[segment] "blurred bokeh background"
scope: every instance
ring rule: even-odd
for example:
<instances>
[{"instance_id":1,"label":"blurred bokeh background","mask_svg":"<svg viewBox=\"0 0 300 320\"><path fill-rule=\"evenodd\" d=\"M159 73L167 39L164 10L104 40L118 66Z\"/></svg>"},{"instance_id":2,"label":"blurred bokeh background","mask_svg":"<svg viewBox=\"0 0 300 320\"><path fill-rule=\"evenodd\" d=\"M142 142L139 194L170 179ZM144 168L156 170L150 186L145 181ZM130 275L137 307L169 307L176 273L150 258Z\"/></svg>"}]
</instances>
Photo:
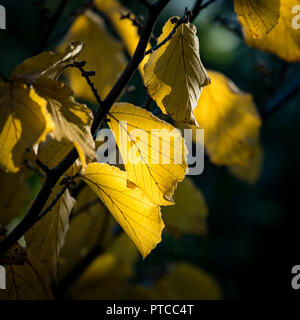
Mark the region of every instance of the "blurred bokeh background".
<instances>
[{"instance_id":1,"label":"blurred bokeh background","mask_svg":"<svg viewBox=\"0 0 300 320\"><path fill-rule=\"evenodd\" d=\"M277 111L264 118L261 133L261 141L264 152L264 160L261 174L256 184L250 185L231 176L226 167L216 167L206 156L204 173L191 178L204 194L209 210L207 232L207 236L184 236L177 238L165 233L162 241L146 260L139 259L136 268L136 275L131 281L145 281L153 276L153 270L159 270L173 261L187 261L203 269L216 279L221 289L223 299L285 297L295 295L290 285L292 266L300 262L299 244L300 245L299 210L300 142L299 127L300 119L300 95L299 91L281 104ZM218 0L202 12L194 22L198 29L201 59L206 68L221 71L231 79L243 90L253 95L259 111L263 110L268 102L279 92L287 91L300 74L300 66L296 64L288 64L274 56L248 47L243 40L240 27L233 9L232 1ZM7 78L18 63L30 56L42 37L46 19L33 1L1 0L0 4L5 5L7 12L7 30L0 31L0 77ZM84 4L83 0L71 0L68 4L47 45L48 49L55 49L72 20L72 15ZM169 17L183 14L185 7L192 8L194 0L171 0L156 25L155 34L159 35L165 22ZM136 88L134 96L124 95L121 100L131 102L138 105L144 103L145 91L138 71L130 81ZM146 11L138 1L125 0L120 1L138 15L145 15ZM57 0L46 0L46 6L51 14L59 4ZM39 180L32 178L31 185L33 195L39 186Z\"/></svg>"}]
</instances>

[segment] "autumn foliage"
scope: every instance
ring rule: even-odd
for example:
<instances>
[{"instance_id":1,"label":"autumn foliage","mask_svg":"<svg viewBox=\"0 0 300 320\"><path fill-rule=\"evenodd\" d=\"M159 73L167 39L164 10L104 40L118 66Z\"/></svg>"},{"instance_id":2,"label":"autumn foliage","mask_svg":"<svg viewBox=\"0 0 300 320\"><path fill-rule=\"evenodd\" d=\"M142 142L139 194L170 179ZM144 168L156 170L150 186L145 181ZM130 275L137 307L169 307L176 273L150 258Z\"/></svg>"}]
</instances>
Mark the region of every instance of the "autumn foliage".
<instances>
[{"instance_id":1,"label":"autumn foliage","mask_svg":"<svg viewBox=\"0 0 300 320\"><path fill-rule=\"evenodd\" d=\"M138 20L119 0L96 0L80 11L53 51L45 51L28 58L17 66L7 81L0 79L0 152L1 180L0 223L1 229L0 264L6 266L7 290L0 290L0 299L51 299L68 296L77 299L134 298L157 299L219 299L222 295L216 281L204 271L186 262L179 262L150 287L130 283L139 254L145 259L161 241L164 228L177 237L186 234L202 235L207 233L206 220L208 209L204 196L188 175L188 151L184 140L183 129L205 129L205 151L211 162L218 166L226 166L231 174L248 183L255 183L259 177L263 158L263 147L260 141L260 130L263 122L252 95L243 91L225 75L216 70L207 70L201 60L197 30L192 20L206 7L198 7L198 11L186 10L181 17L169 17L154 44L151 34L156 19L169 1L159 0L148 8L150 20ZM276 55L287 62L300 62L300 32L291 28L291 8L296 4L296 0L259 1L233 0L234 8L241 26L245 42L250 46ZM110 129L116 141L118 153L125 163L113 165L99 162L96 157L97 149L105 142L98 139L103 128ZM135 105L119 98L136 69L145 88L145 97L154 107ZM40 189L32 196L28 182L34 176L40 178ZM153 130L163 130L164 146L151 140ZM91 108L82 101L90 102L98 108ZM167 155L166 147L174 151ZM94 256L89 262L87 256ZM19 226L12 225L17 221Z\"/></svg>"}]
</instances>

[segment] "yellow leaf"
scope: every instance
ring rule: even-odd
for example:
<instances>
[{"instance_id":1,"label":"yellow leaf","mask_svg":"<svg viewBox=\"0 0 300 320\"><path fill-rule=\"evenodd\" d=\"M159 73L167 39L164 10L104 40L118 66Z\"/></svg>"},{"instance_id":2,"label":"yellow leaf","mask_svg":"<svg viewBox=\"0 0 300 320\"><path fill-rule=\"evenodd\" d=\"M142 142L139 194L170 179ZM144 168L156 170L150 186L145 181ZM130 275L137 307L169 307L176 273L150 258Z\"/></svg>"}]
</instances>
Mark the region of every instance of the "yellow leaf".
<instances>
[{"instance_id":1,"label":"yellow leaf","mask_svg":"<svg viewBox=\"0 0 300 320\"><path fill-rule=\"evenodd\" d=\"M107 251L108 252L114 254L118 259L124 262L128 263L128 265L133 266L139 258L139 254L137 249L126 233L121 233L118 237L113 240Z\"/></svg>"},{"instance_id":2,"label":"yellow leaf","mask_svg":"<svg viewBox=\"0 0 300 320\"><path fill-rule=\"evenodd\" d=\"M292 24L293 20L296 16L292 12L293 7L299 4L299 0L282 0L281 3L280 13L280 17L278 23L275 27L265 38L261 40L253 38L246 28L244 28L244 36L245 40L249 46L257 48L261 50L275 54L281 58L289 62L300 62L300 34L299 30L295 29Z\"/></svg>"},{"instance_id":3,"label":"yellow leaf","mask_svg":"<svg viewBox=\"0 0 300 320\"><path fill-rule=\"evenodd\" d=\"M64 138L60 141L55 140L48 136L45 142L44 142L39 145L38 152L38 158L43 164L47 165L50 169L54 168L57 164L61 162L73 148L73 146L68 140L64 139Z\"/></svg>"},{"instance_id":4,"label":"yellow leaf","mask_svg":"<svg viewBox=\"0 0 300 320\"><path fill-rule=\"evenodd\" d=\"M0 258L0 265L14 265L14 264L18 265L22 265L25 263L27 256L26 249L23 247L17 242L12 245ZM6 231L0 233L0 240L2 240L7 236Z\"/></svg>"},{"instance_id":5,"label":"yellow leaf","mask_svg":"<svg viewBox=\"0 0 300 320\"><path fill-rule=\"evenodd\" d=\"M235 10L239 17L240 21L244 27L251 33L253 38L257 38L262 39L274 28L278 21L280 14L280 0L234 0L234 4Z\"/></svg>"},{"instance_id":6,"label":"yellow leaf","mask_svg":"<svg viewBox=\"0 0 300 320\"><path fill-rule=\"evenodd\" d=\"M125 45L128 52L131 56L134 54L140 38L137 26L134 26L132 22L128 19L121 19L122 14L126 14L130 11L122 5L118 0L95 0L95 4L99 11L100 11L109 19L113 26ZM139 66L139 71L143 77L144 71L144 66L148 59L147 55ZM151 48L148 43L147 50ZM134 17L134 15L131 16Z\"/></svg>"},{"instance_id":7,"label":"yellow leaf","mask_svg":"<svg viewBox=\"0 0 300 320\"><path fill-rule=\"evenodd\" d=\"M177 185L177 183L183 180L188 169L186 161L187 150L180 132L176 128L154 116L151 112L127 103L115 103L110 111L108 123L114 134L128 174L128 179L138 186L155 204L162 205L168 205L173 204L172 196Z\"/></svg>"},{"instance_id":8,"label":"yellow leaf","mask_svg":"<svg viewBox=\"0 0 300 320\"><path fill-rule=\"evenodd\" d=\"M2 226L6 225L11 222L12 219L20 214L26 203L30 198L30 192L28 183L27 179L29 175L27 170L21 170L17 173L6 173L0 169L0 192L1 196L0 201L0 223Z\"/></svg>"},{"instance_id":9,"label":"yellow leaf","mask_svg":"<svg viewBox=\"0 0 300 320\"><path fill-rule=\"evenodd\" d=\"M196 124L193 112L197 104L202 88L211 82L201 62L199 54L199 42L196 33L196 27L190 23L185 24L181 24L171 39L161 47L153 52L144 68L145 74L144 80L150 95L156 102L163 112L168 114L175 120ZM164 27L161 35L158 40L159 43L166 38L175 26L170 18Z\"/></svg>"},{"instance_id":10,"label":"yellow leaf","mask_svg":"<svg viewBox=\"0 0 300 320\"><path fill-rule=\"evenodd\" d=\"M91 249L96 245L101 245L112 237L112 227L115 222L112 216L108 212L94 192L93 192L86 186L79 194L77 198L76 204L72 210L70 227L67 232L65 242L60 253L59 264L59 278L63 278L76 264L80 262ZM102 243L98 243L103 226L106 229L104 239L101 238ZM109 221L105 221L108 217Z\"/></svg>"},{"instance_id":11,"label":"yellow leaf","mask_svg":"<svg viewBox=\"0 0 300 320\"><path fill-rule=\"evenodd\" d=\"M56 140L60 141L64 138L73 143L78 153L83 166L85 166L86 161L85 156L91 159L95 159L95 145L91 133L90 128L92 124L92 113L86 106L78 103L74 100L72 90L62 83L49 79L39 79L36 83L35 87L37 91L37 93L47 101L47 109L55 125L53 136Z\"/></svg>"},{"instance_id":12,"label":"yellow leaf","mask_svg":"<svg viewBox=\"0 0 300 320\"><path fill-rule=\"evenodd\" d=\"M244 166L240 165L229 166L228 168L230 173L237 178L250 184L255 184L257 181L261 173L262 166L263 160L263 150L260 144L258 143L253 149L252 154L250 158L248 163Z\"/></svg>"},{"instance_id":13,"label":"yellow leaf","mask_svg":"<svg viewBox=\"0 0 300 320\"><path fill-rule=\"evenodd\" d=\"M20 168L25 149L44 140L47 134L53 131L54 126L50 116L46 108L47 101L39 96L33 88L17 81L10 83L0 83L0 110L1 114L0 125L0 166L7 172L17 172Z\"/></svg>"},{"instance_id":14,"label":"yellow leaf","mask_svg":"<svg viewBox=\"0 0 300 320\"><path fill-rule=\"evenodd\" d=\"M48 300L53 298L50 287L50 279L42 264L40 264L30 252L27 252L26 262L22 265L5 265L6 275L6 290L0 290L0 300Z\"/></svg>"},{"instance_id":15,"label":"yellow leaf","mask_svg":"<svg viewBox=\"0 0 300 320\"><path fill-rule=\"evenodd\" d=\"M159 206L153 204L150 200L138 187L132 188L127 187L127 173L115 167L110 166L106 164L92 163L86 167L83 178L84 180L100 198L105 205L125 231L133 241L141 253L144 258L148 255L153 248L161 241L161 234L164 224L162 220Z\"/></svg>"},{"instance_id":16,"label":"yellow leaf","mask_svg":"<svg viewBox=\"0 0 300 320\"><path fill-rule=\"evenodd\" d=\"M59 253L64 243L66 233L69 227L69 216L75 201L70 195L67 189L51 210L38 222L25 234L25 238L27 247L31 252L40 262L44 264L52 278L52 279L56 279ZM54 189L44 208L48 207L62 187L58 184Z\"/></svg>"},{"instance_id":17,"label":"yellow leaf","mask_svg":"<svg viewBox=\"0 0 300 320\"><path fill-rule=\"evenodd\" d=\"M195 116L200 126L204 128L205 132L205 147L212 162L218 165L246 165L251 157L252 149L258 142L259 130L261 125L261 121L255 105L252 96L241 91L227 78L221 73L210 71L209 75L212 81L210 86L204 89L195 110Z\"/></svg>"},{"instance_id":18,"label":"yellow leaf","mask_svg":"<svg viewBox=\"0 0 300 320\"><path fill-rule=\"evenodd\" d=\"M133 274L133 270L132 266L120 260L114 255L110 253L104 253L94 260L88 268L74 284L71 289L71 293L72 299L79 300L89 300L118 299L125 283Z\"/></svg>"},{"instance_id":19,"label":"yellow leaf","mask_svg":"<svg viewBox=\"0 0 300 320\"><path fill-rule=\"evenodd\" d=\"M129 238L125 233L123 233L113 240L112 246L108 248L106 252L95 259L92 263L72 287L71 292L73 299L119 299L126 298L128 292L124 290L129 278L133 276L134 271L133 266L137 259L138 251Z\"/></svg>"},{"instance_id":20,"label":"yellow leaf","mask_svg":"<svg viewBox=\"0 0 300 320\"><path fill-rule=\"evenodd\" d=\"M208 213L208 209L203 195L195 186L190 178L186 177L183 182L179 184L174 197L176 204L175 206L169 206L162 209L163 218L166 225L167 230L168 230L176 235L187 234L199 234L201 235L206 234L207 225L206 227L206 218Z\"/></svg>"},{"instance_id":21,"label":"yellow leaf","mask_svg":"<svg viewBox=\"0 0 300 320\"><path fill-rule=\"evenodd\" d=\"M80 55L80 59L86 61L85 69L95 71L96 73L95 77L93 77L93 82L95 83L101 97L105 97L108 93L126 65L126 60L122 50L122 45L107 32L103 19L95 14L91 11L87 11L85 14L81 15L76 19L62 44L60 48L65 47L65 44L72 40L82 40L86 46ZM69 78L71 87L77 97L95 102L97 102L91 90L86 81L78 70L73 69L69 69L65 72Z\"/></svg>"},{"instance_id":22,"label":"yellow leaf","mask_svg":"<svg viewBox=\"0 0 300 320\"><path fill-rule=\"evenodd\" d=\"M17 66L11 76L11 80L20 79L28 83L33 84L38 78L42 77L46 78L55 79L60 75L66 65L73 62L81 51L83 47L83 43L78 41L68 44L66 50L62 53L55 53L51 51L45 52L30 58L24 61L24 62Z\"/></svg>"},{"instance_id":23,"label":"yellow leaf","mask_svg":"<svg viewBox=\"0 0 300 320\"><path fill-rule=\"evenodd\" d=\"M158 300L191 300L189 299L198 300L216 300L221 298L221 294L220 289L214 279L204 271L188 263L180 262L174 265L169 274L160 279L153 289L152 293L154 298Z\"/></svg>"}]
</instances>

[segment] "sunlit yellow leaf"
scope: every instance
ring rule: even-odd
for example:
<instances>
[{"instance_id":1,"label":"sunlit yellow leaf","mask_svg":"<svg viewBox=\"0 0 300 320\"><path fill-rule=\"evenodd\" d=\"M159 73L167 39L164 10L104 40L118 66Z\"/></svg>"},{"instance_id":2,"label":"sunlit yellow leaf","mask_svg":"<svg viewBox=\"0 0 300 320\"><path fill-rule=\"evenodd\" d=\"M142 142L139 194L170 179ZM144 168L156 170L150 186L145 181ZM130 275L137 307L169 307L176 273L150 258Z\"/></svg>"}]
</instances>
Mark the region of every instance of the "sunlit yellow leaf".
<instances>
[{"instance_id":1,"label":"sunlit yellow leaf","mask_svg":"<svg viewBox=\"0 0 300 320\"><path fill-rule=\"evenodd\" d=\"M254 39L247 29L244 29L244 37L246 41L249 46L258 48L258 49L272 53L289 62L300 62L300 34L299 30L293 27L293 20L298 17L292 13L292 8L297 5L299 5L299 0L281 0L280 17L278 23L272 31L262 40Z\"/></svg>"},{"instance_id":2,"label":"sunlit yellow leaf","mask_svg":"<svg viewBox=\"0 0 300 320\"><path fill-rule=\"evenodd\" d=\"M95 158L95 146L90 129L92 122L92 113L86 106L78 103L74 100L72 90L62 83L49 79L39 79L35 86L37 93L47 101L47 108L55 125L53 136L56 140L60 141L64 138L73 143L76 148L83 166L85 166L85 156L92 159Z\"/></svg>"},{"instance_id":3,"label":"sunlit yellow leaf","mask_svg":"<svg viewBox=\"0 0 300 320\"><path fill-rule=\"evenodd\" d=\"M242 24L252 34L253 38L257 38L262 39L274 28L278 21L280 14L280 0L234 0L234 5L236 13L237 13Z\"/></svg>"},{"instance_id":4,"label":"sunlit yellow leaf","mask_svg":"<svg viewBox=\"0 0 300 320\"><path fill-rule=\"evenodd\" d=\"M138 28L132 24L132 22L128 19L121 19L122 14L126 14L130 11L122 5L118 0L95 0L95 4L98 9L109 19L113 26L116 31L125 45L128 52L132 57L138 44L140 37L138 33ZM139 66L139 70L142 76L144 73L144 66L148 59L147 55ZM148 43L147 49L150 49L150 45Z\"/></svg>"},{"instance_id":5,"label":"sunlit yellow leaf","mask_svg":"<svg viewBox=\"0 0 300 320\"><path fill-rule=\"evenodd\" d=\"M60 75L66 65L73 62L81 51L83 47L83 43L78 41L68 44L65 51L61 53L55 53L51 51L45 52L42 53L33 57L29 58L19 65L15 69L11 76L11 80L20 79L31 84L35 82L38 78L42 77L46 78L55 79Z\"/></svg>"},{"instance_id":6,"label":"sunlit yellow leaf","mask_svg":"<svg viewBox=\"0 0 300 320\"><path fill-rule=\"evenodd\" d=\"M205 132L205 147L212 162L218 165L246 165L251 157L252 149L258 142L259 131L261 124L260 117L256 109L252 96L241 91L227 78L219 72L210 71L209 74L213 83L204 89L198 102L195 112L195 116L200 126L204 128Z\"/></svg>"},{"instance_id":7,"label":"sunlit yellow leaf","mask_svg":"<svg viewBox=\"0 0 300 320\"><path fill-rule=\"evenodd\" d=\"M99 197L125 231L133 241L141 253L145 258L150 252L161 240L161 234L164 224L162 220L159 206L153 204L150 200L138 187L134 187L132 184L128 187L128 178L127 173L115 167L110 166L106 164L94 163L90 163L86 168L83 179Z\"/></svg>"},{"instance_id":8,"label":"sunlit yellow leaf","mask_svg":"<svg viewBox=\"0 0 300 320\"><path fill-rule=\"evenodd\" d=\"M0 195L1 193L0 202L0 224L5 225L9 223L14 217L18 216L24 207L26 203L30 198L30 194L29 187L27 179L29 175L29 172L25 170L21 170L17 173L6 173L0 169Z\"/></svg>"},{"instance_id":9,"label":"sunlit yellow leaf","mask_svg":"<svg viewBox=\"0 0 300 320\"><path fill-rule=\"evenodd\" d=\"M8 172L17 172L20 168L20 166L25 149L45 139L46 135L52 131L54 126L49 113L46 108L47 101L39 96L33 88L17 81L10 83L6 83L0 82L0 111L1 115L0 124L0 164L1 168Z\"/></svg>"},{"instance_id":10,"label":"sunlit yellow leaf","mask_svg":"<svg viewBox=\"0 0 300 320\"><path fill-rule=\"evenodd\" d=\"M0 300L48 300L53 298L50 287L50 279L47 273L42 264L38 262L34 256L27 251L27 255L25 263L22 265L5 265L6 275L6 290L0 290Z\"/></svg>"},{"instance_id":11,"label":"sunlit yellow leaf","mask_svg":"<svg viewBox=\"0 0 300 320\"><path fill-rule=\"evenodd\" d=\"M25 234L26 243L31 252L39 261L45 265L49 273L53 279L56 279L58 258L60 250L64 243L66 233L69 227L69 216L75 201L70 195L67 189L51 210L38 222ZM57 185L53 190L51 195L44 208L48 207L61 189L61 185Z\"/></svg>"},{"instance_id":12,"label":"sunlit yellow leaf","mask_svg":"<svg viewBox=\"0 0 300 320\"><path fill-rule=\"evenodd\" d=\"M167 113L175 120L196 124L193 112L197 104L202 88L211 82L201 62L199 54L199 42L196 33L196 27L190 23L180 25L175 34L167 43L151 54L150 58L145 66L145 84L151 97L158 105L164 113ZM170 18L164 27L161 35L158 40L159 43L166 38L175 26Z\"/></svg>"},{"instance_id":13,"label":"sunlit yellow leaf","mask_svg":"<svg viewBox=\"0 0 300 320\"><path fill-rule=\"evenodd\" d=\"M169 206L162 208L163 219L166 225L167 230L171 231L174 235L189 234L202 234L202 235L206 233L206 218L208 213L208 209L203 195L195 186L192 180L186 177L182 183L180 183L175 193L174 198L176 205L174 206Z\"/></svg>"},{"instance_id":14,"label":"sunlit yellow leaf","mask_svg":"<svg viewBox=\"0 0 300 320\"><path fill-rule=\"evenodd\" d=\"M258 143L253 149L252 154L248 162L245 166L239 165L229 166L229 172L234 176L241 180L246 182L250 184L252 184L256 183L261 173L262 166L263 162L263 151L261 145Z\"/></svg>"},{"instance_id":15,"label":"sunlit yellow leaf","mask_svg":"<svg viewBox=\"0 0 300 320\"><path fill-rule=\"evenodd\" d=\"M184 179L187 169L187 165L186 160L187 150L180 132L176 128L154 116L153 114L143 109L127 103L115 103L112 108L109 117L109 125L114 133L128 175L128 179L138 186L155 203L159 205L169 205L173 203L172 196L178 183Z\"/></svg>"},{"instance_id":16,"label":"sunlit yellow leaf","mask_svg":"<svg viewBox=\"0 0 300 320\"><path fill-rule=\"evenodd\" d=\"M87 11L86 13L78 17L73 24L68 34L60 47L61 48L65 47L65 44L75 40L81 40L86 45L80 55L80 59L86 61L85 69L95 71L96 74L93 80L102 98L106 96L121 73L126 65L126 60L122 51L122 47L120 43L110 35L106 29L103 19L95 14L91 11ZM91 90L86 81L78 70L74 69L68 69L66 72L69 78L71 87L77 97L95 102L97 102Z\"/></svg>"}]
</instances>

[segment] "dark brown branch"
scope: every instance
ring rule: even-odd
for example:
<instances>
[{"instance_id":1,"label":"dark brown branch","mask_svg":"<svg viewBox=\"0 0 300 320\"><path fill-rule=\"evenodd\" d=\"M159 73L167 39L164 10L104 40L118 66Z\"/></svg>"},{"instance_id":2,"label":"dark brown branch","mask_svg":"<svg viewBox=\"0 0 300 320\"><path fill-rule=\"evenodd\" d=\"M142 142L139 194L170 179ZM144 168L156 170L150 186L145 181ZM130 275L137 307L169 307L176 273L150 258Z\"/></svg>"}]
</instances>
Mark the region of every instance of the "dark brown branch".
<instances>
[{"instance_id":1,"label":"dark brown branch","mask_svg":"<svg viewBox=\"0 0 300 320\"><path fill-rule=\"evenodd\" d=\"M54 29L64 10L68 2L68 0L61 0L59 5L51 20L50 20L48 24L44 35L40 43L33 53L32 55L36 55L40 53L45 47L50 36Z\"/></svg>"},{"instance_id":2,"label":"dark brown branch","mask_svg":"<svg viewBox=\"0 0 300 320\"><path fill-rule=\"evenodd\" d=\"M204 0L196 0L196 1L192 10L192 14L191 21L192 23L198 15L200 13L203 1Z\"/></svg>"},{"instance_id":3,"label":"dark brown branch","mask_svg":"<svg viewBox=\"0 0 300 320\"><path fill-rule=\"evenodd\" d=\"M110 109L117 99L123 90L143 59L145 51L151 35L153 28L160 13L170 0L159 0L152 5L137 47L133 56L129 62L126 68L102 103L95 115L91 131L92 135L94 135L99 127L105 119ZM28 231L35 223L40 213L44 207L54 187L60 178L66 171L76 160L78 158L78 154L75 148L55 167L51 170L51 174L49 175L32 205L23 219L11 232L5 239L0 242L0 256L4 253Z\"/></svg>"},{"instance_id":4,"label":"dark brown branch","mask_svg":"<svg viewBox=\"0 0 300 320\"><path fill-rule=\"evenodd\" d=\"M41 171L44 171L46 174L47 175L51 174L51 169L47 168L49 167L47 166L38 159L35 160L37 161L35 161L38 167L41 167L39 168L43 170Z\"/></svg>"}]
</instances>

